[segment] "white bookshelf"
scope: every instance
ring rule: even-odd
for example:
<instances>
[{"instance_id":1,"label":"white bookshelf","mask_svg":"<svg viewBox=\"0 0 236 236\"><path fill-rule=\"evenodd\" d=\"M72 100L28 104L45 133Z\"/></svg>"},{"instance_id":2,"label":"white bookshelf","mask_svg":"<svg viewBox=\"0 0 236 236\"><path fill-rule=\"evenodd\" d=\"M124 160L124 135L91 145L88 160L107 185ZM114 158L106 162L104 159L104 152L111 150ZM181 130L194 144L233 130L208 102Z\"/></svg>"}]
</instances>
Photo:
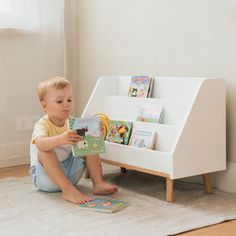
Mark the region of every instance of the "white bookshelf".
<instances>
[{"instance_id":1,"label":"white bookshelf","mask_svg":"<svg viewBox=\"0 0 236 236\"><path fill-rule=\"evenodd\" d=\"M144 98L128 97L127 95L131 80L131 76L104 76L99 79L91 95L83 113L82 117L90 116L98 112L106 113L111 119L125 120L135 122L141 104L155 104L164 106L164 116L161 124L149 123L144 123L148 126L150 126L157 131L157 141L153 150L149 150L112 143L106 142L106 153L101 156L103 162L129 169L137 170L143 172L165 177L167 190L167 201L173 201L173 180L196 175L203 175L205 183L206 192L211 193L211 187L208 173L224 170L226 167L226 138L225 101L225 83L223 79L212 78L170 77L164 77L154 76L154 84L151 98Z\"/></svg>"}]
</instances>

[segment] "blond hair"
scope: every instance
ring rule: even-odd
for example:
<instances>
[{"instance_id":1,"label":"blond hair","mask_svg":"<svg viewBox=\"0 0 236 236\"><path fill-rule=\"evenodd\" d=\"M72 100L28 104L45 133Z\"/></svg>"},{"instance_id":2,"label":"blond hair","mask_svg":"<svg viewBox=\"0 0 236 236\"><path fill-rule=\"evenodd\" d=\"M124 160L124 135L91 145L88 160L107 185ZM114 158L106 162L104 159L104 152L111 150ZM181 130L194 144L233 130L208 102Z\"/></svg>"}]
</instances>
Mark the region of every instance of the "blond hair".
<instances>
[{"instance_id":1,"label":"blond hair","mask_svg":"<svg viewBox=\"0 0 236 236\"><path fill-rule=\"evenodd\" d=\"M69 81L61 77L57 76L42 81L38 86L38 97L41 103L41 101L43 101L49 89L64 89L65 87L69 87L71 86L69 82Z\"/></svg>"}]
</instances>

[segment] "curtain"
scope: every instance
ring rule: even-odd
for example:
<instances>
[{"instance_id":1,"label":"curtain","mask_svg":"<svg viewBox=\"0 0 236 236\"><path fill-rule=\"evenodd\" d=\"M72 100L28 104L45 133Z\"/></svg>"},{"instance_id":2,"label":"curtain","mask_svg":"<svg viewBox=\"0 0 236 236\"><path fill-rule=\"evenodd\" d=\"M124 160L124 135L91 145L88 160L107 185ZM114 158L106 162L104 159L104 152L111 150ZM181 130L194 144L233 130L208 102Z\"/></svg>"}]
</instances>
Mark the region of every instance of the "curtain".
<instances>
[{"instance_id":1,"label":"curtain","mask_svg":"<svg viewBox=\"0 0 236 236\"><path fill-rule=\"evenodd\" d=\"M64 0L0 0L0 95L0 167L2 159L13 158L20 158L28 153L28 147L32 130L19 131L17 127L17 121L22 117L35 117L42 115L36 93L37 84L42 80L55 75L65 76L66 72L65 53L64 26Z\"/></svg>"}]
</instances>

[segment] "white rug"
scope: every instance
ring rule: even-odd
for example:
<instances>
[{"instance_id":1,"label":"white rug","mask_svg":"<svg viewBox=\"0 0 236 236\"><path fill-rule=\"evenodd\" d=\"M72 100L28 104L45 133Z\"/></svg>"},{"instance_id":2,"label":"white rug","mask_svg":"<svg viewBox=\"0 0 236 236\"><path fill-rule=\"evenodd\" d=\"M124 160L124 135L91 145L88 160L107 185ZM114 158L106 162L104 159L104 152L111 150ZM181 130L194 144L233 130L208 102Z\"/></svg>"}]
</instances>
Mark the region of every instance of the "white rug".
<instances>
[{"instance_id":1,"label":"white rug","mask_svg":"<svg viewBox=\"0 0 236 236\"><path fill-rule=\"evenodd\" d=\"M104 235L111 236L153 235L174 235L178 233L218 223L227 220L236 219L236 195L217 190L211 195L205 195L204 190L202 185L175 181L175 203L169 203L165 201L165 183L163 178L153 176L131 171L125 174L120 174L119 169L113 169L111 175L111 170L106 171L105 178L109 181L117 184L120 192L113 197L129 201L130 206L118 212L111 214L100 213L79 209L77 205L72 204L63 200L60 193L55 193L51 194L35 191L33 186L29 177L21 178L11 178L0 181L0 235L15 235L19 236L24 235L64 235L86 235L97 236ZM91 193L91 181L82 179L79 185L80 190L85 193Z\"/></svg>"}]
</instances>

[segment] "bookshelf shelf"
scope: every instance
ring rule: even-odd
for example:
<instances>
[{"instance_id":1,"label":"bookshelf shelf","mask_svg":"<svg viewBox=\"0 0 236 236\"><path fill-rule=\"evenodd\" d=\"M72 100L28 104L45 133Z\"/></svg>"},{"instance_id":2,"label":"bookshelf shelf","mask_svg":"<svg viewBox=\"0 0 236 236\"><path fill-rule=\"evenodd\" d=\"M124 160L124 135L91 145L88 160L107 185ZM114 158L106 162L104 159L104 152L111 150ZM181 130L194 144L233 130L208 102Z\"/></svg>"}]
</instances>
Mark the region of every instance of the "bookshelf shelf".
<instances>
[{"instance_id":1,"label":"bookshelf shelf","mask_svg":"<svg viewBox=\"0 0 236 236\"><path fill-rule=\"evenodd\" d=\"M123 120L135 120L139 110L141 104L160 105L164 106L164 111L163 124L175 125L179 125L191 106L190 102L185 100L181 100L153 98L136 98L124 96L113 96L109 95L104 97L102 103L104 107L103 109L106 114L110 117L122 117Z\"/></svg>"},{"instance_id":2,"label":"bookshelf shelf","mask_svg":"<svg viewBox=\"0 0 236 236\"><path fill-rule=\"evenodd\" d=\"M101 112L106 114L112 119L131 121L135 123L141 105L146 104L160 105L164 107L164 115L161 124L141 122L157 131L157 140L153 150L144 149L128 146L106 142L106 153L101 156L103 162L125 168L166 177L167 193L167 201L173 201L173 181L176 179L198 175L203 175L206 182L209 183L209 173L226 169L226 155L225 98L225 83L223 79L211 78L179 77L160 77L154 76L154 81L152 93L152 98L146 98L128 97L127 95L131 80L131 76L106 76L99 79L91 95L82 115L84 117L93 115L97 112Z\"/></svg>"}]
</instances>

